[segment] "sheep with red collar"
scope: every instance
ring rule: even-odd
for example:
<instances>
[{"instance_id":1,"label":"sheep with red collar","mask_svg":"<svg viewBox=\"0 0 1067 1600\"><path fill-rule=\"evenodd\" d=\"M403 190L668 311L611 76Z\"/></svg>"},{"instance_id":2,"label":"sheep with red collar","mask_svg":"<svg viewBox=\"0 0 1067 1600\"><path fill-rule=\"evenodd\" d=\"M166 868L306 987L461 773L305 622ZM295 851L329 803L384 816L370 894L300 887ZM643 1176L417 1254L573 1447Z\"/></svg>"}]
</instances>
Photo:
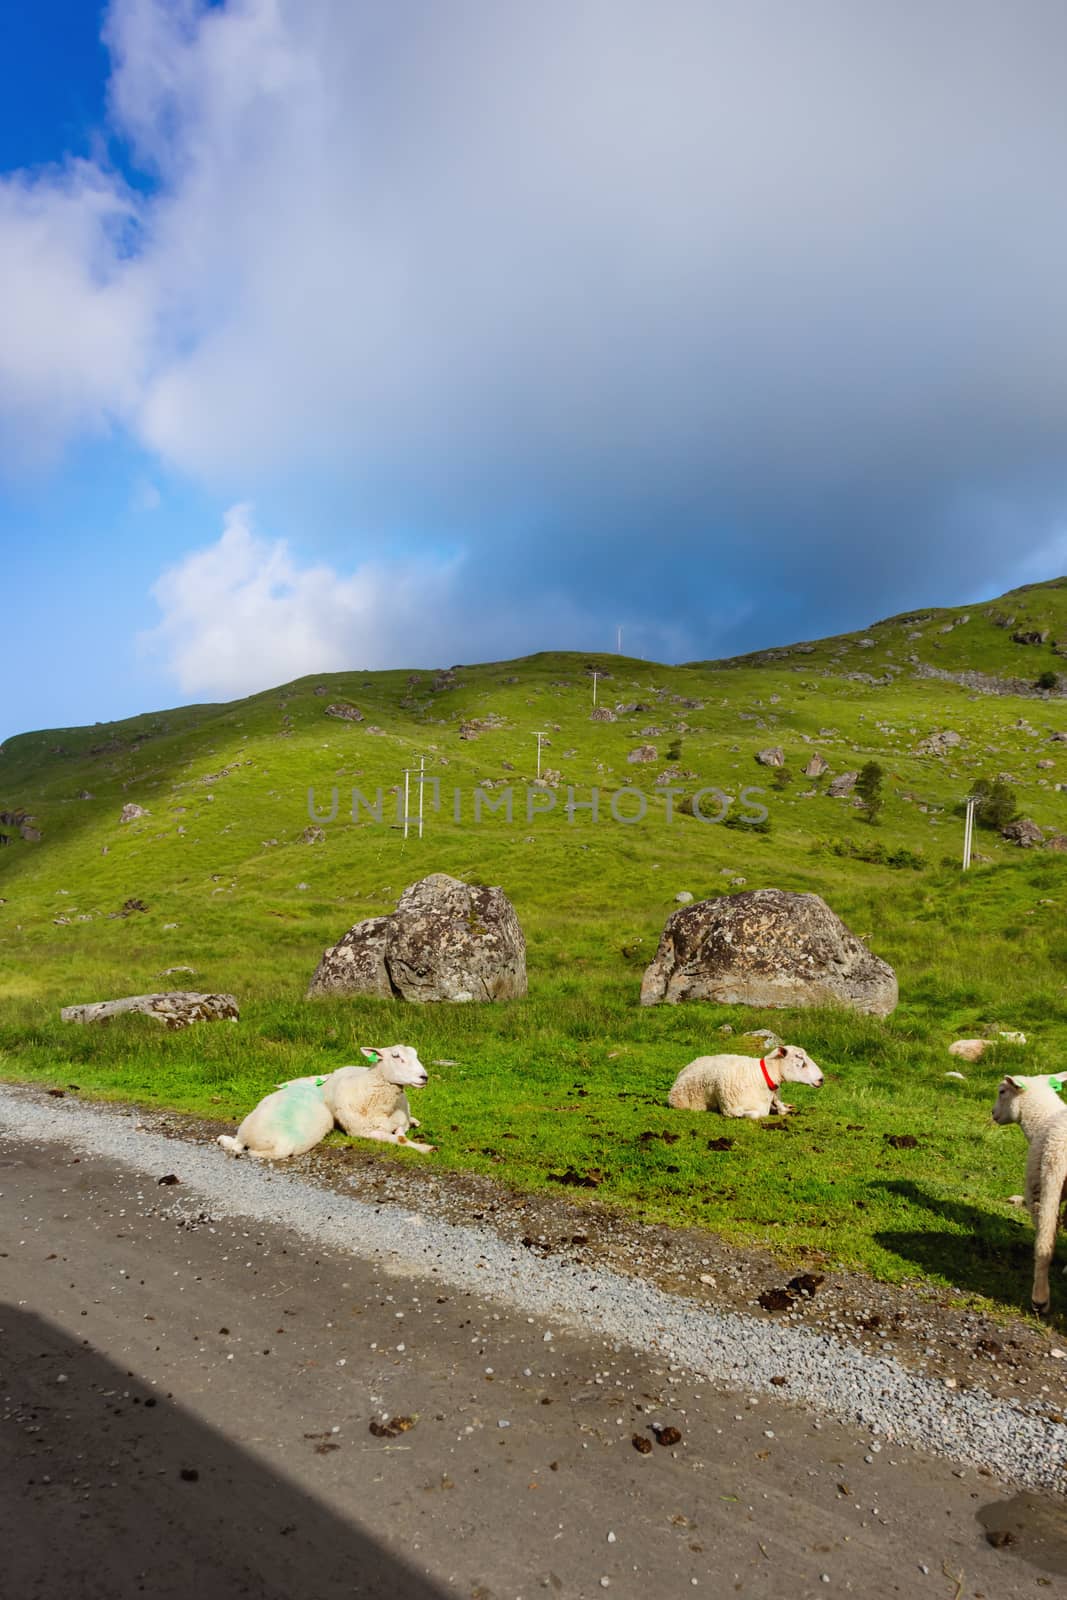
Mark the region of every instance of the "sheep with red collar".
<instances>
[{"instance_id":1,"label":"sheep with red collar","mask_svg":"<svg viewBox=\"0 0 1067 1600\"><path fill-rule=\"evenodd\" d=\"M672 1108L699 1111L717 1111L726 1117L758 1119L771 1115L791 1113L795 1107L782 1101L779 1091L784 1081L803 1083L817 1087L823 1084L823 1072L801 1047L782 1045L762 1059L734 1054L698 1057L679 1073L669 1093L668 1102Z\"/></svg>"}]
</instances>

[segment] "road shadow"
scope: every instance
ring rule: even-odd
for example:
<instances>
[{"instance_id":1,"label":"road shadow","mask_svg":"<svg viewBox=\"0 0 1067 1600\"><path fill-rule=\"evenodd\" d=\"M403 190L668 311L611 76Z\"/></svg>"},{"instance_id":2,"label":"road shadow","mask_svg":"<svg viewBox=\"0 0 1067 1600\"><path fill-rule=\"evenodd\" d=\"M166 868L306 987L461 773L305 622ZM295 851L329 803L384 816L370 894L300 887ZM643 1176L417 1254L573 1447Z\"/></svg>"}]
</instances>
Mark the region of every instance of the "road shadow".
<instances>
[{"instance_id":1,"label":"road shadow","mask_svg":"<svg viewBox=\"0 0 1067 1600\"><path fill-rule=\"evenodd\" d=\"M3 1594L17 1600L121 1600L141 1595L156 1600L356 1600L443 1600L444 1591L409 1569L352 1522L348 1522L173 1402L47 1321L6 1304L0 1306L0 1568Z\"/></svg>"},{"instance_id":2,"label":"road shadow","mask_svg":"<svg viewBox=\"0 0 1067 1600\"><path fill-rule=\"evenodd\" d=\"M953 1230L880 1230L873 1236L885 1249L966 1291L977 1293L1019 1310L1029 1310L1033 1265L1033 1231L1024 1211L1008 1217L939 1195L932 1194L910 1179L881 1181L872 1186L912 1207L954 1224ZM1052 1326L1067 1326L1067 1287L1059 1270L1063 1255L1062 1246L1054 1269Z\"/></svg>"},{"instance_id":3,"label":"road shadow","mask_svg":"<svg viewBox=\"0 0 1067 1600\"><path fill-rule=\"evenodd\" d=\"M1026 1492L1020 1492L1008 1499L983 1506L977 1513L977 1519L991 1545L1015 1558L1046 1572L1067 1578L1067 1522L1061 1502Z\"/></svg>"}]
</instances>

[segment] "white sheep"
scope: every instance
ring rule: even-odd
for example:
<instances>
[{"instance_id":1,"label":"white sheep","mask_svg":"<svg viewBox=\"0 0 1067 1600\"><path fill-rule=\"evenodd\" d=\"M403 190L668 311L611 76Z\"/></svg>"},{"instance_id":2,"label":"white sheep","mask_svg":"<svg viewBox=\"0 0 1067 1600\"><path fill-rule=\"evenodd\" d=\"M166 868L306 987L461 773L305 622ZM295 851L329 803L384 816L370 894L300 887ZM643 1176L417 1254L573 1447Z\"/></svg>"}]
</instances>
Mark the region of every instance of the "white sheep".
<instances>
[{"instance_id":1,"label":"white sheep","mask_svg":"<svg viewBox=\"0 0 1067 1600\"><path fill-rule=\"evenodd\" d=\"M238 1157L245 1151L257 1159L278 1160L305 1153L318 1143L332 1128L334 1118L314 1080L298 1080L267 1095L242 1121L235 1136L220 1135L217 1142L225 1149Z\"/></svg>"},{"instance_id":2,"label":"white sheep","mask_svg":"<svg viewBox=\"0 0 1067 1600\"><path fill-rule=\"evenodd\" d=\"M822 1086L822 1070L800 1047L782 1045L762 1059L739 1055L700 1056L679 1073L669 1093L668 1102L672 1108L701 1111L716 1110L726 1117L758 1119L771 1114L788 1114L796 1108L780 1099L779 1090L784 1080Z\"/></svg>"},{"instance_id":3,"label":"white sheep","mask_svg":"<svg viewBox=\"0 0 1067 1600\"><path fill-rule=\"evenodd\" d=\"M1048 1312L1050 1303L1049 1274L1061 1204L1067 1195L1067 1108L1058 1096L1067 1074L1047 1076L1007 1076L1001 1081L991 1116L1000 1125L1020 1123L1029 1144L1025 1183L1025 1199L1035 1227L1034 1271L1032 1294L1032 1307L1040 1316Z\"/></svg>"},{"instance_id":4,"label":"white sheep","mask_svg":"<svg viewBox=\"0 0 1067 1600\"><path fill-rule=\"evenodd\" d=\"M428 1154L434 1146L408 1139L407 1131L420 1125L411 1115L404 1087L423 1087L429 1079L415 1048L399 1045L380 1049L362 1048L360 1052L374 1064L369 1067L352 1065L340 1068L328 1077L321 1091L327 1110L348 1135L399 1144Z\"/></svg>"}]
</instances>

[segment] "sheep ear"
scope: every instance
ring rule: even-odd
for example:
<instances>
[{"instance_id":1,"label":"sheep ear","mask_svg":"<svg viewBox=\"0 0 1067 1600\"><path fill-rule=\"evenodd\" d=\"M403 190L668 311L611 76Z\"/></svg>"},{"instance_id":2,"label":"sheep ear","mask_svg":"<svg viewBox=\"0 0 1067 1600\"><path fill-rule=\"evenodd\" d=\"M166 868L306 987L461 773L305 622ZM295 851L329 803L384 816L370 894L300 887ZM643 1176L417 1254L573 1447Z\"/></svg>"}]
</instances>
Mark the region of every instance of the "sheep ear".
<instances>
[{"instance_id":1,"label":"sheep ear","mask_svg":"<svg viewBox=\"0 0 1067 1600\"><path fill-rule=\"evenodd\" d=\"M369 1060L373 1063L377 1063L381 1059L380 1052L375 1049L366 1047L360 1047L361 1053Z\"/></svg>"},{"instance_id":2,"label":"sheep ear","mask_svg":"<svg viewBox=\"0 0 1067 1600\"><path fill-rule=\"evenodd\" d=\"M1027 1086L1027 1081L1025 1077L1018 1075L1010 1075L1005 1077L1004 1082L1017 1092L1023 1092Z\"/></svg>"},{"instance_id":3,"label":"sheep ear","mask_svg":"<svg viewBox=\"0 0 1067 1600\"><path fill-rule=\"evenodd\" d=\"M780 1045L775 1053L778 1058L784 1057L787 1055L788 1047Z\"/></svg>"}]
</instances>

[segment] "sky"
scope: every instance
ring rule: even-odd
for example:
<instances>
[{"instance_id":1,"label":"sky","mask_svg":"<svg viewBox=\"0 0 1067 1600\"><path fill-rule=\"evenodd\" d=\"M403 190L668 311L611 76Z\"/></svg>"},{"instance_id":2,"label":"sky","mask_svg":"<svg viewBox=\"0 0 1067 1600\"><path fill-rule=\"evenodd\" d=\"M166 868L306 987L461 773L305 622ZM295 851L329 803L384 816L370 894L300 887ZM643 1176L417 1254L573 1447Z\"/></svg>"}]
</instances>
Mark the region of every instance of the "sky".
<instances>
[{"instance_id":1,"label":"sky","mask_svg":"<svg viewBox=\"0 0 1067 1600\"><path fill-rule=\"evenodd\" d=\"M896 0L892 7L835 0L377 0L40 0L0 11L0 629L6 686L0 736L250 693L307 673L501 659L544 649L613 650L660 660L706 659L861 626L905 608L972 601L1067 571L1067 95L1067 9L1060 0Z\"/></svg>"}]
</instances>

